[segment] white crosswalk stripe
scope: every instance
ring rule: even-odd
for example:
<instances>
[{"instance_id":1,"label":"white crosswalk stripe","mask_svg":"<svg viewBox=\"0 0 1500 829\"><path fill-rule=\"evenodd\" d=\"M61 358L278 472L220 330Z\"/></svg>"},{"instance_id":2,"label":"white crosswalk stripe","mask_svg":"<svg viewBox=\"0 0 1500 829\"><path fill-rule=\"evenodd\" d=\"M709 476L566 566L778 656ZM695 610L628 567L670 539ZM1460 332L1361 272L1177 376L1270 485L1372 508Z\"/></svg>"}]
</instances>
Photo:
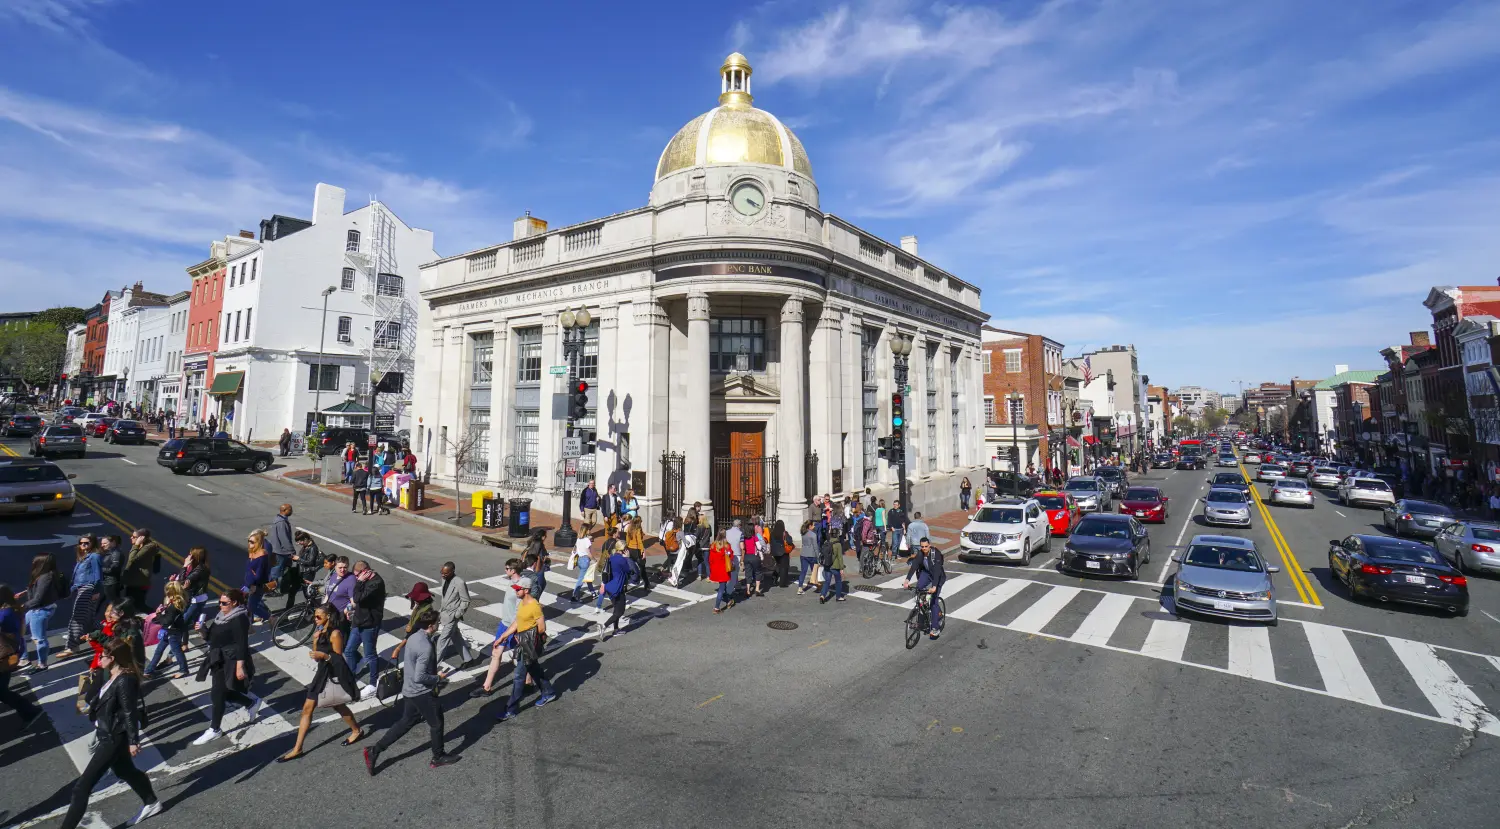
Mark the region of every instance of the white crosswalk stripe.
<instances>
[{"instance_id":1,"label":"white crosswalk stripe","mask_svg":"<svg viewBox=\"0 0 1500 829\"><path fill-rule=\"evenodd\" d=\"M1157 619L1152 622L1150 630L1141 651L1142 655L1181 662L1192 627L1189 623L1171 619Z\"/></svg>"},{"instance_id":2,"label":"white crosswalk stripe","mask_svg":"<svg viewBox=\"0 0 1500 829\"><path fill-rule=\"evenodd\" d=\"M1268 629L1264 627L1238 625L1228 627L1228 670L1235 674L1265 681L1274 681L1276 677Z\"/></svg>"},{"instance_id":3,"label":"white crosswalk stripe","mask_svg":"<svg viewBox=\"0 0 1500 829\"><path fill-rule=\"evenodd\" d=\"M1387 641L1429 702L1441 717L1456 725L1467 728L1474 728L1500 737L1500 722L1485 707L1483 702L1459 678L1449 665L1438 657L1430 645L1388 636Z\"/></svg>"},{"instance_id":4,"label":"white crosswalk stripe","mask_svg":"<svg viewBox=\"0 0 1500 829\"><path fill-rule=\"evenodd\" d=\"M1071 638L1075 641L1087 644L1106 645L1125 615L1137 604L1133 597L1117 594L1107 594L1089 614Z\"/></svg>"},{"instance_id":5,"label":"white crosswalk stripe","mask_svg":"<svg viewBox=\"0 0 1500 829\"><path fill-rule=\"evenodd\" d=\"M1038 633L1071 601L1082 591L1077 587L1058 587L1050 590L1028 608L1008 626L1015 630L1031 633Z\"/></svg>"},{"instance_id":6,"label":"white crosswalk stripe","mask_svg":"<svg viewBox=\"0 0 1500 829\"><path fill-rule=\"evenodd\" d=\"M1302 624L1323 681L1324 688L1331 694L1371 704L1381 705L1380 698L1358 659L1343 630L1326 625L1311 622Z\"/></svg>"},{"instance_id":7,"label":"white crosswalk stripe","mask_svg":"<svg viewBox=\"0 0 1500 829\"><path fill-rule=\"evenodd\" d=\"M948 608L948 617L971 621L978 621L986 614L996 609L1020 592L1031 582L1019 579L1003 580L995 587L978 597L956 608Z\"/></svg>"}]
</instances>

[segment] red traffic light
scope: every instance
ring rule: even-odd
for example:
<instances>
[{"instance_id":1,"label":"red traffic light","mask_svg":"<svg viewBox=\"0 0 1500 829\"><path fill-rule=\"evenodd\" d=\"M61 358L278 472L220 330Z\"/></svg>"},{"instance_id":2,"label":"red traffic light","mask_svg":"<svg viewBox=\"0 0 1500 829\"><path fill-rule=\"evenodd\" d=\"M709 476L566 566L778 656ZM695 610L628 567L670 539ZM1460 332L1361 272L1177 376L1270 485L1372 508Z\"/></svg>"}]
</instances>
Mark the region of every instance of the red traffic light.
<instances>
[{"instance_id":1,"label":"red traffic light","mask_svg":"<svg viewBox=\"0 0 1500 829\"><path fill-rule=\"evenodd\" d=\"M65 373L64 373L60 375L60 380L65 381L68 379L69 375Z\"/></svg>"},{"instance_id":2,"label":"red traffic light","mask_svg":"<svg viewBox=\"0 0 1500 829\"><path fill-rule=\"evenodd\" d=\"M589 384L585 381L580 380L576 383L575 392L582 394L588 392Z\"/></svg>"}]
</instances>

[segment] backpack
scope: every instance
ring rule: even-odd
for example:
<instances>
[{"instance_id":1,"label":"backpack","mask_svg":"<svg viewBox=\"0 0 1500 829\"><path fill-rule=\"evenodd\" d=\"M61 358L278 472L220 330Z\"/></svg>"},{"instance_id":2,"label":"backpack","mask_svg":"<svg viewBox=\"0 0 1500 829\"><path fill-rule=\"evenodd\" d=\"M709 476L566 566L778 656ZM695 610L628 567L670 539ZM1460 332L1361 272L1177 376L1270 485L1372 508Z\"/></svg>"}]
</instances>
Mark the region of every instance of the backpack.
<instances>
[{"instance_id":1,"label":"backpack","mask_svg":"<svg viewBox=\"0 0 1500 829\"><path fill-rule=\"evenodd\" d=\"M666 531L663 540L663 546L667 552L676 552L680 547L680 543L678 537L678 533L676 529Z\"/></svg>"},{"instance_id":2,"label":"backpack","mask_svg":"<svg viewBox=\"0 0 1500 829\"><path fill-rule=\"evenodd\" d=\"M66 598L71 594L71 573L66 573L61 570L57 570L53 575L54 594L59 601Z\"/></svg>"},{"instance_id":3,"label":"backpack","mask_svg":"<svg viewBox=\"0 0 1500 829\"><path fill-rule=\"evenodd\" d=\"M861 529L861 542L867 546L874 546L877 540L877 534L873 522L868 519L866 519Z\"/></svg>"},{"instance_id":4,"label":"backpack","mask_svg":"<svg viewBox=\"0 0 1500 829\"><path fill-rule=\"evenodd\" d=\"M833 561L833 541L825 541L820 551L819 565L826 570L832 567Z\"/></svg>"},{"instance_id":5,"label":"backpack","mask_svg":"<svg viewBox=\"0 0 1500 829\"><path fill-rule=\"evenodd\" d=\"M596 568L596 583L602 586L612 579L612 571L611 562L612 550L606 550L602 554Z\"/></svg>"}]
</instances>

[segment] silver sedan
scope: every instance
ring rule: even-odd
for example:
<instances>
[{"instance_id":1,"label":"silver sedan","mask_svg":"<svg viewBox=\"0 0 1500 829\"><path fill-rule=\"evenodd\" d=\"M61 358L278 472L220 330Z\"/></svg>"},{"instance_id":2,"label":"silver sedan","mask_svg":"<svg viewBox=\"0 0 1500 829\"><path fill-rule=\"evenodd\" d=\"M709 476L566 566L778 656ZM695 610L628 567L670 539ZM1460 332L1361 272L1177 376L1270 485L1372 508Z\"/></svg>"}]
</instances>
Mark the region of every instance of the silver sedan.
<instances>
[{"instance_id":1,"label":"silver sedan","mask_svg":"<svg viewBox=\"0 0 1500 829\"><path fill-rule=\"evenodd\" d=\"M1273 504L1295 504L1315 508L1312 491L1307 482L1298 479L1284 478L1276 481L1271 487L1268 500Z\"/></svg>"},{"instance_id":2,"label":"silver sedan","mask_svg":"<svg viewBox=\"0 0 1500 829\"><path fill-rule=\"evenodd\" d=\"M1328 488L1336 488L1340 481L1338 470L1333 467L1317 466L1307 476L1308 481L1313 487Z\"/></svg>"},{"instance_id":3,"label":"silver sedan","mask_svg":"<svg viewBox=\"0 0 1500 829\"><path fill-rule=\"evenodd\" d=\"M1249 495L1240 489L1213 488L1203 499L1204 506L1202 516L1207 525L1225 525L1251 527Z\"/></svg>"},{"instance_id":4,"label":"silver sedan","mask_svg":"<svg viewBox=\"0 0 1500 829\"><path fill-rule=\"evenodd\" d=\"M1500 524L1489 522L1460 521L1449 525L1434 537L1433 543L1439 553L1462 572L1482 572L1500 575Z\"/></svg>"}]
</instances>

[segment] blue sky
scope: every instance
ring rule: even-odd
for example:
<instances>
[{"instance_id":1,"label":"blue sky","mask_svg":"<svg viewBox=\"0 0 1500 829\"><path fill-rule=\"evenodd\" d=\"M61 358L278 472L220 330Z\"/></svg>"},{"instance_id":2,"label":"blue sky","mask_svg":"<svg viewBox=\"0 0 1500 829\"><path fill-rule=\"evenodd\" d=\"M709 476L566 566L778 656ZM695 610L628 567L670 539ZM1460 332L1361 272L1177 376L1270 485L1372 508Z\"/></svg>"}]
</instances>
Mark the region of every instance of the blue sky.
<instances>
[{"instance_id":1,"label":"blue sky","mask_svg":"<svg viewBox=\"0 0 1500 829\"><path fill-rule=\"evenodd\" d=\"M355 204L376 193L411 224L433 229L445 255L508 239L510 220L525 210L562 225L643 205L660 149L680 125L715 104L719 61L737 48L754 64L756 101L795 128L811 155L824 207L892 240L915 232L925 257L979 285L996 324L1046 334L1078 349L1134 341L1152 381L1234 389L1237 382L1327 376L1335 363L1375 369L1380 349L1431 323L1420 303L1430 284L1490 284L1500 270L1500 2L1084 0L1037 3L778 2L734 4L275 2L244 6L174 0L0 0L0 281L6 310L94 302L103 290L140 279L159 291L185 287L184 267L206 256L208 242L274 213L308 216L316 181L342 185Z\"/></svg>"}]
</instances>

